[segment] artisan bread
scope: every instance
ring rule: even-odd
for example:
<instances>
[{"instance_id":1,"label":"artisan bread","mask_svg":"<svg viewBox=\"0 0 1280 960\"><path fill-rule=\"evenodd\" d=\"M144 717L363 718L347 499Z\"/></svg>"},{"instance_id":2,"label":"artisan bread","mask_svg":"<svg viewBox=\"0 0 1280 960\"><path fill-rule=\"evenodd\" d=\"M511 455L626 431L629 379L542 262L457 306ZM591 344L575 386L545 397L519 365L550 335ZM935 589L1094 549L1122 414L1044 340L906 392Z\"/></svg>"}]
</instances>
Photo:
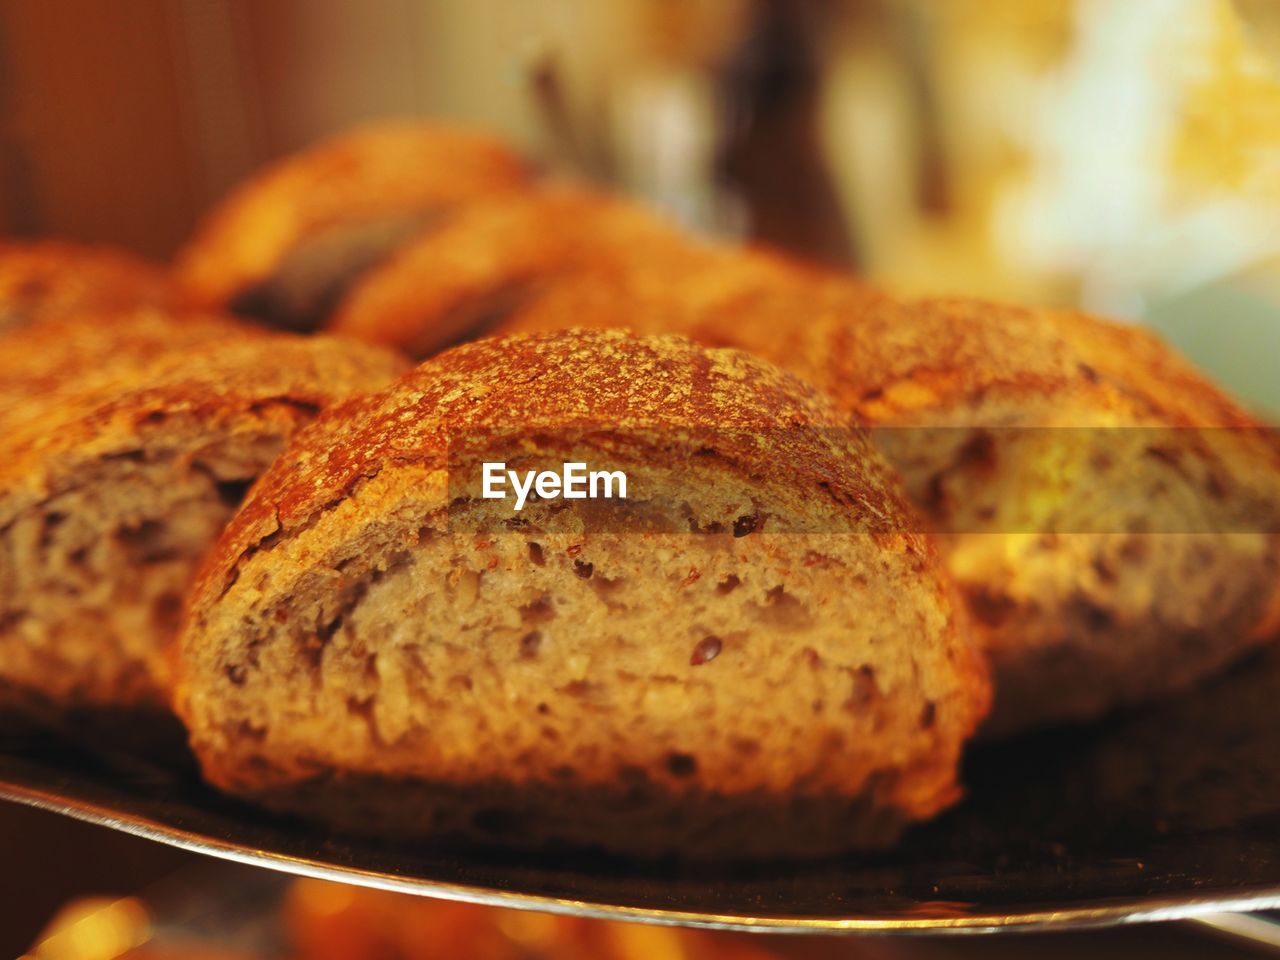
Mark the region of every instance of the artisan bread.
<instances>
[{"instance_id":1,"label":"artisan bread","mask_svg":"<svg viewBox=\"0 0 1280 960\"><path fill-rule=\"evenodd\" d=\"M145 306L158 306L169 302L173 294L171 283L161 268L137 257L110 249L50 241L22 242L0 242L0 334L52 317L79 311L99 312Z\"/></svg>"},{"instance_id":2,"label":"artisan bread","mask_svg":"<svg viewBox=\"0 0 1280 960\"><path fill-rule=\"evenodd\" d=\"M1275 635L1280 621L1280 505L1276 437L1150 333L1081 315L960 300L905 301L763 251L718 248L671 230L648 229L642 249L620 242L600 221L645 222L621 202L534 190L512 209L480 204L370 277L335 318L345 331L423 351L501 295L496 331L523 332L581 327L620 327L641 333L680 332L706 345L741 347L784 366L825 390L849 421L869 424L933 529L943 533L948 566L965 594L997 669L997 699L987 732L1000 735L1051 722L1091 719L1113 708L1182 689Z\"/></svg>"},{"instance_id":3,"label":"artisan bread","mask_svg":"<svg viewBox=\"0 0 1280 960\"><path fill-rule=\"evenodd\" d=\"M352 131L291 156L252 177L212 211L178 257L176 271L192 305L223 308L288 329L305 330L317 327L354 277L461 204L522 186L528 176L523 161L500 143L484 135L465 130L409 122L380 124Z\"/></svg>"},{"instance_id":4,"label":"artisan bread","mask_svg":"<svg viewBox=\"0 0 1280 960\"><path fill-rule=\"evenodd\" d=\"M419 358L426 357L457 340L503 325L509 315L520 315L523 328L533 329L530 310L555 312L556 317L538 325L548 330L574 326L573 315L584 313L584 325L598 325L601 317L613 317L612 324L643 332L688 331L694 318L725 304L766 296L808 279L808 271L775 255L743 251L694 239L663 218L639 205L569 183L552 183L509 196L471 203L438 229L425 233L358 279L328 321L331 332L397 348ZM668 316L678 310L684 319Z\"/></svg>"},{"instance_id":5,"label":"artisan bread","mask_svg":"<svg viewBox=\"0 0 1280 960\"><path fill-rule=\"evenodd\" d=\"M797 297L792 291L705 311L649 306L623 315L673 324L705 342L731 343L777 360L822 387L852 420L874 426L876 444L905 478L910 496L942 537L942 547L995 666L997 695L986 733L999 736L1050 723L1091 720L1114 708L1183 689L1276 635L1280 625L1280 458L1276 436L1149 333L1074 314L959 300L903 301L830 280ZM585 313L608 325L607 288L584 286L549 295L509 320L511 329L541 329L585 321ZM782 337L771 334L805 303L809 320Z\"/></svg>"},{"instance_id":6,"label":"artisan bread","mask_svg":"<svg viewBox=\"0 0 1280 960\"><path fill-rule=\"evenodd\" d=\"M401 368L400 360L377 349L324 338L309 340L257 330L220 317L137 311L111 315L78 314L46 321L0 339L0 707L22 711L165 708L168 701L168 664L163 648L177 624L185 590L200 556L220 532L248 485L278 453L287 437L321 408L350 394L383 385Z\"/></svg>"},{"instance_id":7,"label":"artisan bread","mask_svg":"<svg viewBox=\"0 0 1280 960\"><path fill-rule=\"evenodd\" d=\"M956 761L988 698L984 666L956 622L948 583L881 461L860 432L842 427L812 389L743 353L699 349L683 339L570 332L482 341L449 350L379 393L330 411L299 435L247 498L198 577L180 643L178 705L207 778L221 788L271 807L376 836L528 847L565 843L645 856L727 857L794 856L887 845L909 821L930 817L957 798ZM627 475L627 499L530 499L521 510L481 494L481 464L552 468L575 460Z\"/></svg>"},{"instance_id":8,"label":"artisan bread","mask_svg":"<svg viewBox=\"0 0 1280 960\"><path fill-rule=\"evenodd\" d=\"M1276 635L1280 627L1280 445L1275 430L1262 425L1150 333L1081 315L954 300L899 302L883 297L865 307L825 380L844 408L877 425L877 439L938 527L948 531L949 566L968 598L998 670L997 705L990 722L991 732L1006 733L1051 721L1091 719L1113 707L1183 689Z\"/></svg>"}]
</instances>

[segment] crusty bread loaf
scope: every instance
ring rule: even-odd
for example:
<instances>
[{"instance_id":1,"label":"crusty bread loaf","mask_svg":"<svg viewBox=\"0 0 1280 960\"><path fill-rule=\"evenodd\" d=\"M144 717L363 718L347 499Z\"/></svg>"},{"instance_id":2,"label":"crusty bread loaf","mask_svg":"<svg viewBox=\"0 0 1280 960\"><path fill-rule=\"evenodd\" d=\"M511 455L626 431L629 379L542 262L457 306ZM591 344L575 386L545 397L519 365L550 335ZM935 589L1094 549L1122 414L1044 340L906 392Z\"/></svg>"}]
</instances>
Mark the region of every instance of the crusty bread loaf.
<instances>
[{"instance_id":1,"label":"crusty bread loaf","mask_svg":"<svg viewBox=\"0 0 1280 960\"><path fill-rule=\"evenodd\" d=\"M946 541L948 564L969 600L997 667L997 699L988 730L1001 734L1047 722L1090 719L1114 706L1178 690L1274 635L1280 622L1280 505L1276 437L1150 334L1085 316L959 300L909 301L889 297L840 276L799 265L764 251L717 248L667 229L636 250L599 224L602 219L642 221L617 200L576 201L585 212L567 216L563 192L531 191L514 213L496 204L472 206L444 230L369 277L336 318L346 331L421 351L502 290L502 314L491 327L514 332L586 327L620 327L643 333L680 332L704 344L740 347L784 366L822 388L851 420L878 426L878 441ZM536 256L547 235L556 255ZM375 298L375 286L397 294Z\"/></svg>"},{"instance_id":2,"label":"crusty bread loaf","mask_svg":"<svg viewBox=\"0 0 1280 960\"><path fill-rule=\"evenodd\" d=\"M736 304L778 300L785 291L805 295L824 275L777 254L760 250L742 250L697 240L646 208L578 186L559 182L506 197L469 204L440 228L421 236L355 282L329 322L329 330L424 357L461 338L508 326L508 317L519 317L520 328L565 329L581 313L583 326L624 326L639 332L693 332L704 318L728 316ZM734 338L709 329L698 331L697 340L713 345L732 345ZM789 324L771 324L772 335L787 338Z\"/></svg>"},{"instance_id":3,"label":"crusty bread loaf","mask_svg":"<svg viewBox=\"0 0 1280 960\"><path fill-rule=\"evenodd\" d=\"M834 326L816 342L844 342L808 365L847 410L877 426L878 443L905 476L913 496L948 537L949 567L965 591L998 669L997 702L988 729L1001 734L1050 721L1093 718L1110 708L1185 688L1280 631L1280 445L1276 437L1150 333L1081 315L958 300L903 302L881 297L865 304L848 331Z\"/></svg>"},{"instance_id":4,"label":"crusty bread loaf","mask_svg":"<svg viewBox=\"0 0 1280 960\"><path fill-rule=\"evenodd\" d=\"M984 668L953 617L949 587L888 472L861 432L835 425L833 412L811 389L743 353L699 349L683 339L570 332L476 342L427 362L387 390L323 415L299 436L248 497L197 580L180 645L179 707L209 781L243 797L373 835L535 846L557 841L647 856L675 853L690 857L796 856L888 844L906 822L931 816L957 797L955 763L988 698ZM573 460L627 473L627 500L533 500L522 509L477 495L480 462L544 468Z\"/></svg>"},{"instance_id":5,"label":"crusty bread loaf","mask_svg":"<svg viewBox=\"0 0 1280 960\"><path fill-rule=\"evenodd\" d=\"M319 324L353 278L461 203L500 194L526 182L524 161L497 140L466 130L409 122L380 124L346 133L289 157L251 178L214 209L179 256L176 271L193 306L225 308L287 329L312 329Z\"/></svg>"},{"instance_id":6,"label":"crusty bread loaf","mask_svg":"<svg viewBox=\"0 0 1280 960\"><path fill-rule=\"evenodd\" d=\"M732 249L687 238L672 224L644 208L600 193L568 184L554 184L501 198L473 202L437 229L422 235L355 282L328 322L329 331L396 348L423 358L460 338L477 335L528 303L561 288L567 277L578 283L585 277L608 287L617 310L650 297L667 298L672 287L680 290L680 301L691 309L747 289L760 289L776 278L758 262L743 270L743 258Z\"/></svg>"},{"instance_id":7,"label":"crusty bread loaf","mask_svg":"<svg viewBox=\"0 0 1280 960\"><path fill-rule=\"evenodd\" d=\"M23 242L0 242L0 334L52 317L79 311L101 312L144 306L158 306L169 302L173 293L170 281L162 268L120 251L51 241Z\"/></svg>"},{"instance_id":8,"label":"crusty bread loaf","mask_svg":"<svg viewBox=\"0 0 1280 960\"><path fill-rule=\"evenodd\" d=\"M910 495L943 538L948 567L965 594L996 668L996 701L986 731L997 736L1052 722L1090 720L1114 707L1180 690L1276 635L1280 627L1280 449L1278 438L1150 334L1081 315L960 300L903 301L830 279L799 295L795 290L701 311L632 306L624 315L676 325L704 342L736 344L784 364L823 388L854 420L875 426L876 443L906 480ZM587 313L608 324L604 290L586 287L548 296L511 320L512 329L538 329L582 322ZM780 337L789 312L808 318Z\"/></svg>"},{"instance_id":9,"label":"crusty bread loaf","mask_svg":"<svg viewBox=\"0 0 1280 960\"><path fill-rule=\"evenodd\" d=\"M251 482L277 454L288 436L321 408L352 393L383 385L402 367L399 360L383 351L326 338L308 340L249 328L221 317L140 311L109 315L79 314L45 321L0 339L0 707L70 709L159 707L167 704L168 669L162 646L176 626L183 597L195 566Z\"/></svg>"},{"instance_id":10,"label":"crusty bread loaf","mask_svg":"<svg viewBox=\"0 0 1280 960\"><path fill-rule=\"evenodd\" d=\"M628 314L671 322L705 342L732 343L771 357L818 384L856 421L874 425L877 444L907 481L909 493L944 538L948 567L965 594L996 667L996 702L986 730L997 736L1052 722L1092 719L1112 708L1185 688L1280 631L1280 446L1278 438L1150 334L1081 315L960 300L902 301L829 279L801 297L791 291L702 312L632 307ZM603 292L566 290L532 305L511 327L539 329L584 321L588 296L601 303ZM808 303L808 319L783 338L770 333Z\"/></svg>"}]
</instances>

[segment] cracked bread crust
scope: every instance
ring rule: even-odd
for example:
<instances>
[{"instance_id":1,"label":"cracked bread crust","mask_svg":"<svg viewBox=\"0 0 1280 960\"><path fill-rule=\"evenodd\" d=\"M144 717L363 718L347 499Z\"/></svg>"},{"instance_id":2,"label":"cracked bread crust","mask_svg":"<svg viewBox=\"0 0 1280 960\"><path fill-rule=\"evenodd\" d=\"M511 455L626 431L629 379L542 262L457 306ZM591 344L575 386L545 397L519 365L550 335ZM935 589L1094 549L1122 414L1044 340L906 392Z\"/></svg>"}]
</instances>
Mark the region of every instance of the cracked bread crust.
<instances>
[{"instance_id":1,"label":"cracked bread crust","mask_svg":"<svg viewBox=\"0 0 1280 960\"><path fill-rule=\"evenodd\" d=\"M51 241L0 243L0 335L69 312L101 312L136 307L165 305L174 297L171 281L160 267L121 251Z\"/></svg>"},{"instance_id":2,"label":"cracked bread crust","mask_svg":"<svg viewBox=\"0 0 1280 960\"><path fill-rule=\"evenodd\" d=\"M288 436L325 406L358 391L381 387L403 367L399 359L382 351L325 338L307 340L255 330L221 317L140 311L120 314L67 316L6 336L0 355L0 427L4 448L0 471L0 702L20 709L151 708L168 706L169 663L163 647L176 628L183 597L199 558L219 533L248 486L275 456Z\"/></svg>"},{"instance_id":3,"label":"cracked bread crust","mask_svg":"<svg viewBox=\"0 0 1280 960\"><path fill-rule=\"evenodd\" d=\"M985 708L988 692L983 665L958 625L929 540L915 532L893 480L860 433L834 428L835 415L811 389L743 353L703 350L677 338L638 338L616 333L571 332L476 342L447 352L385 390L324 414L295 441L249 496L197 579L180 644L179 706L208 779L225 790L346 829L392 838L536 847L552 844L599 847L630 855L708 857L796 856L887 845L906 823L933 815L955 799L959 750ZM447 472L492 457L552 463L562 455L557 430L581 429L589 452L625 463L646 508L675 524L629 531L564 524L546 502L530 505L514 525L452 487Z\"/></svg>"},{"instance_id":4,"label":"cracked bread crust","mask_svg":"<svg viewBox=\"0 0 1280 960\"><path fill-rule=\"evenodd\" d=\"M177 257L175 272L189 302L195 306L229 308L291 329L315 328L350 280L457 205L517 188L526 183L529 175L524 161L499 141L469 130L406 122L384 123L352 131L292 155L250 178L214 209Z\"/></svg>"}]
</instances>

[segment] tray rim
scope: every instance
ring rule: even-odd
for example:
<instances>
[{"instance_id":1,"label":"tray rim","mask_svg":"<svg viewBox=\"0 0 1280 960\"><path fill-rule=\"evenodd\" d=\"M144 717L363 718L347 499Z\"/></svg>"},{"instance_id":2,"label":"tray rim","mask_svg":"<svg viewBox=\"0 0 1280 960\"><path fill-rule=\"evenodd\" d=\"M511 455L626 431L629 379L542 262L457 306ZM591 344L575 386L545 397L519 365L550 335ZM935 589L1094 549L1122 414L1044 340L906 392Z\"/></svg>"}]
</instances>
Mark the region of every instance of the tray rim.
<instances>
[{"instance_id":1,"label":"tray rim","mask_svg":"<svg viewBox=\"0 0 1280 960\"><path fill-rule=\"evenodd\" d=\"M879 916L817 917L776 915L714 914L571 899L436 880L417 879L369 869L339 866L319 860L249 847L179 827L144 815L124 812L88 800L63 796L42 788L0 779L0 799L50 812L198 854L288 874L420 896L501 907L619 921L773 934L979 935L1077 930L1144 923L1202 919L1217 914L1238 914L1280 909L1280 886L1262 886L1208 895L1191 892L1145 897L1110 898L1095 905L927 916Z\"/></svg>"}]
</instances>

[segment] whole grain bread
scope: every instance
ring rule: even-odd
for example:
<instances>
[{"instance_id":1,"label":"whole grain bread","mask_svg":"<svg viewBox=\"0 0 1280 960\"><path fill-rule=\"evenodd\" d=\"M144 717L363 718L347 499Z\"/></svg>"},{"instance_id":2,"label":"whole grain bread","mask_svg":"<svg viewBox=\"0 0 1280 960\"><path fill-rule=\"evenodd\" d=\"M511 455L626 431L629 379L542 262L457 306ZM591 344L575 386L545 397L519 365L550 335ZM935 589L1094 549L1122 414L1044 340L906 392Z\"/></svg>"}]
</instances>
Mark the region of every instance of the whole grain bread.
<instances>
[{"instance_id":1,"label":"whole grain bread","mask_svg":"<svg viewBox=\"0 0 1280 960\"><path fill-rule=\"evenodd\" d=\"M350 281L411 237L447 215L456 206L481 197L495 196L527 182L525 162L500 142L477 132L420 123L381 123L352 131L290 156L250 178L210 212L177 258L176 273L192 306L225 308L284 328L302 330L318 327Z\"/></svg>"},{"instance_id":2,"label":"whole grain bread","mask_svg":"<svg viewBox=\"0 0 1280 960\"><path fill-rule=\"evenodd\" d=\"M875 426L877 442L907 480L910 494L943 540L949 568L965 594L997 669L997 698L988 731L1006 733L1057 721L1090 719L1114 707L1180 690L1276 635L1280 624L1280 469L1275 435L1150 333L1078 314L966 300L904 300L763 250L718 247L665 226L645 229L643 245L599 224L655 222L621 201L563 189L528 192L517 205L473 204L446 228L388 263L354 291L334 321L346 332L424 352L498 301L489 329L516 332L591 327L682 333L706 345L743 348L799 374L828 394L849 421Z\"/></svg>"},{"instance_id":3,"label":"whole grain bread","mask_svg":"<svg viewBox=\"0 0 1280 960\"><path fill-rule=\"evenodd\" d=\"M174 291L165 271L158 266L124 252L57 241L9 242L0 243L0 334L55 316L82 311L99 312L146 306L161 306L171 301Z\"/></svg>"},{"instance_id":4,"label":"whole grain bread","mask_svg":"<svg viewBox=\"0 0 1280 960\"><path fill-rule=\"evenodd\" d=\"M854 323L817 331L806 366L853 415L877 426L877 442L905 477L914 499L948 536L949 567L966 593L997 668L997 700L988 728L999 735L1058 720L1089 720L1112 708L1184 689L1280 633L1280 434L1250 414L1151 333L1080 314L961 300L900 301L880 296L864 304Z\"/></svg>"},{"instance_id":5,"label":"whole grain bread","mask_svg":"<svg viewBox=\"0 0 1280 960\"><path fill-rule=\"evenodd\" d=\"M1280 438L1150 333L1079 314L957 299L908 301L882 295L838 278L810 279L789 288L700 310L635 300L598 282L566 285L511 318L511 329L542 329L587 322L684 330L703 342L733 344L773 359L820 386L853 421L872 425L877 445L904 477L911 497L941 535L945 554L996 668L996 702L986 732L1001 736L1048 723L1091 720L1113 708L1182 690L1280 633ZM606 301L632 303L611 321Z\"/></svg>"},{"instance_id":6,"label":"whole grain bread","mask_svg":"<svg viewBox=\"0 0 1280 960\"><path fill-rule=\"evenodd\" d=\"M207 778L223 790L347 830L388 838L528 847L567 843L644 856L729 857L798 856L889 844L906 823L931 816L957 798L957 757L988 702L985 668L954 617L951 593L928 538L917 533L892 476L860 431L846 429L814 390L745 354L611 332L569 332L475 342L430 360L386 390L327 412L298 436L250 494L198 577L180 643L178 705ZM628 474L627 500L534 500L519 511L477 493L481 462L545 468L574 459Z\"/></svg>"},{"instance_id":7,"label":"whole grain bread","mask_svg":"<svg viewBox=\"0 0 1280 960\"><path fill-rule=\"evenodd\" d=\"M383 385L403 367L399 358L375 348L323 338L309 340L248 327L223 317L142 310L115 314L76 314L45 321L0 339L0 707L45 710L164 708L168 702L169 668L164 646L174 631L193 570L249 486L297 428L326 406L351 394Z\"/></svg>"},{"instance_id":8,"label":"whole grain bread","mask_svg":"<svg viewBox=\"0 0 1280 960\"><path fill-rule=\"evenodd\" d=\"M742 275L738 254L729 248L693 240L661 217L633 203L568 183L554 183L496 199L478 200L459 210L449 222L424 233L356 281L334 312L327 328L332 332L395 347L417 357L427 357L456 340L480 334L526 304L559 287L566 278L590 278L610 287L619 310L651 293L660 298L675 285L684 301L698 301L703 281L715 287L705 292L715 297Z\"/></svg>"}]
</instances>

